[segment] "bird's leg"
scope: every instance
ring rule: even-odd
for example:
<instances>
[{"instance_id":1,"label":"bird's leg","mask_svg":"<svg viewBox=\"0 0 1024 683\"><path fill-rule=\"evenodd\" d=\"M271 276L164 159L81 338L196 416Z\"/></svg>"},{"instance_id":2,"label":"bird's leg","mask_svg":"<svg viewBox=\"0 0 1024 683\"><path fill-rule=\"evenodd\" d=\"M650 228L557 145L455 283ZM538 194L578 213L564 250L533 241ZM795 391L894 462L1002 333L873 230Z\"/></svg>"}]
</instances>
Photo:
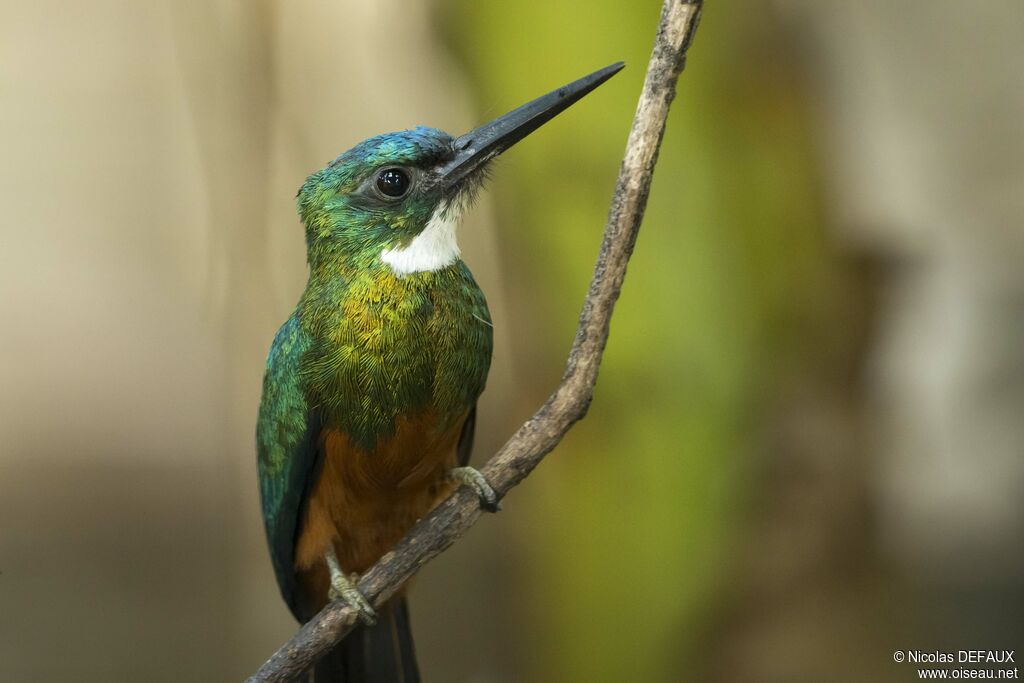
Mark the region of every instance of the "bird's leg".
<instances>
[{"instance_id":1,"label":"bird's leg","mask_svg":"<svg viewBox=\"0 0 1024 683\"><path fill-rule=\"evenodd\" d=\"M376 620L376 613L364 595L357 589L356 584L359 578L355 574L348 576L342 571L333 547L331 545L325 553L325 558L330 574L330 587L328 591L328 599L332 601L343 600L356 610L361 620L368 625L373 625Z\"/></svg>"},{"instance_id":2,"label":"bird's leg","mask_svg":"<svg viewBox=\"0 0 1024 683\"><path fill-rule=\"evenodd\" d=\"M480 502L481 508L489 512L495 513L502 509L496 493L480 472L474 468L466 466L451 469L448 474L450 480L470 486L478 495Z\"/></svg>"}]
</instances>

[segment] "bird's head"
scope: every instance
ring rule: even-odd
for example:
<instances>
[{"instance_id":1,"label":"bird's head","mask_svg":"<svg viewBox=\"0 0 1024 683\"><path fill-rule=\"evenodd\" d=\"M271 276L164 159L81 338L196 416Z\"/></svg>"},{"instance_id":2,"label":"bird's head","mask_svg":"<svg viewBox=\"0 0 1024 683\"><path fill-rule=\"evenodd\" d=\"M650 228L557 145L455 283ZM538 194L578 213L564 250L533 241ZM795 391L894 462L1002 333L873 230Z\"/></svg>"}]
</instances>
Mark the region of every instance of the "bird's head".
<instances>
[{"instance_id":1,"label":"bird's head","mask_svg":"<svg viewBox=\"0 0 1024 683\"><path fill-rule=\"evenodd\" d=\"M617 63L591 74L524 105L457 138L442 131L424 127L376 136L357 145L309 177L298 193L298 209L306 229L310 264L343 263L363 269L385 263L396 275L438 270L454 264L460 257L455 235L458 221L479 188L491 160L614 75L624 65Z\"/></svg>"}]
</instances>

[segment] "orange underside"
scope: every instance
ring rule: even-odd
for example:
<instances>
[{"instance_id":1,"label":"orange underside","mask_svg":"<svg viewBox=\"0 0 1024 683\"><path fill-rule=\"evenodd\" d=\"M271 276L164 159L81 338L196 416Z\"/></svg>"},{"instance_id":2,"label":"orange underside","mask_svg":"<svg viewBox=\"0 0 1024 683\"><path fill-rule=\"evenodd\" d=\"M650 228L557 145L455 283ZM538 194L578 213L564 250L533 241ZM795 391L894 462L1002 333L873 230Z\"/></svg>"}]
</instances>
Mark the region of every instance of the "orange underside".
<instances>
[{"instance_id":1,"label":"orange underside","mask_svg":"<svg viewBox=\"0 0 1024 683\"><path fill-rule=\"evenodd\" d=\"M295 564L298 578L310 610L318 610L326 601L329 578L324 556L332 543L343 571L362 573L398 542L452 487L446 480L447 472L456 466L456 450L465 415L447 429L439 431L436 413L428 412L412 419L397 418L395 435L369 453L356 446L339 430L325 430L321 436L324 456L323 465L305 506L296 547Z\"/></svg>"}]
</instances>

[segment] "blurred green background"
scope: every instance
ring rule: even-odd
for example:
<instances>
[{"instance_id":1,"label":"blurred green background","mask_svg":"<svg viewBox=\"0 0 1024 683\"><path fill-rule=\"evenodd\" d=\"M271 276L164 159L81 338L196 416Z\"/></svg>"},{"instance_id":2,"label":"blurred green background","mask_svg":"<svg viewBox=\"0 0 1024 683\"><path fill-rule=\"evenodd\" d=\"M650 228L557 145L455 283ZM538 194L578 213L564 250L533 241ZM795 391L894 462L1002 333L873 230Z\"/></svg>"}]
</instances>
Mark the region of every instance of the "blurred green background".
<instances>
[{"instance_id":1,"label":"blurred green background","mask_svg":"<svg viewBox=\"0 0 1024 683\"><path fill-rule=\"evenodd\" d=\"M893 650L1013 649L1022 638L1024 485L1024 93L1023 12L1019 2L861 2L717 0L706 9L671 115L644 223L616 314L592 409L531 479L416 580L411 603L421 667L427 681L900 681L915 678L912 665L892 662ZM364 137L422 123L458 133L607 63L625 59L628 69L499 160L488 191L460 230L464 256L489 296L496 325L495 361L482 409L476 459L482 463L557 384L586 289L659 14L659 3L435 2L158 2L0 3L0 428L0 681L241 680L295 630L273 582L257 505L253 431L265 350L305 284L304 247L292 197L305 176Z\"/></svg>"}]
</instances>

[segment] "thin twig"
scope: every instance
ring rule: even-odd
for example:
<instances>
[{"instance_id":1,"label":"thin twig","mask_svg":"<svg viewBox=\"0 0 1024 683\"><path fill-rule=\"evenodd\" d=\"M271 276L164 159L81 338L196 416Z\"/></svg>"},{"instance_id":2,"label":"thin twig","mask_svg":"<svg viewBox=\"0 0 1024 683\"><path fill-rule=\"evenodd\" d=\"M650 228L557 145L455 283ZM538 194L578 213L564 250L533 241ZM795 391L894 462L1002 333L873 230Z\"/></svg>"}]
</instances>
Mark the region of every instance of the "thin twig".
<instances>
[{"instance_id":1,"label":"thin twig","mask_svg":"<svg viewBox=\"0 0 1024 683\"><path fill-rule=\"evenodd\" d=\"M500 498L522 481L561 440L571 426L585 415L591 401L610 322L645 209L650 183L676 82L684 67L687 50L698 25L702 0L665 0L649 65L614 192L599 256L561 384L543 405L480 470ZM475 523L481 513L476 493L462 486L415 526L399 544L361 577L357 588L378 608L424 565L446 549ZM356 623L356 612L344 603L334 602L325 607L251 676L246 683L265 683L295 680L344 637Z\"/></svg>"}]
</instances>

